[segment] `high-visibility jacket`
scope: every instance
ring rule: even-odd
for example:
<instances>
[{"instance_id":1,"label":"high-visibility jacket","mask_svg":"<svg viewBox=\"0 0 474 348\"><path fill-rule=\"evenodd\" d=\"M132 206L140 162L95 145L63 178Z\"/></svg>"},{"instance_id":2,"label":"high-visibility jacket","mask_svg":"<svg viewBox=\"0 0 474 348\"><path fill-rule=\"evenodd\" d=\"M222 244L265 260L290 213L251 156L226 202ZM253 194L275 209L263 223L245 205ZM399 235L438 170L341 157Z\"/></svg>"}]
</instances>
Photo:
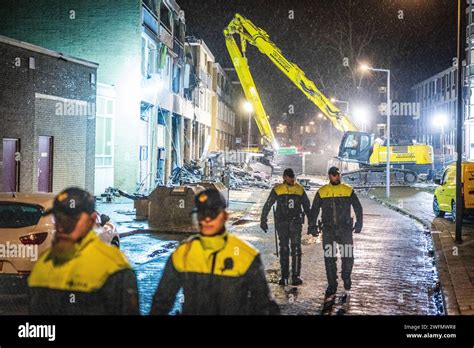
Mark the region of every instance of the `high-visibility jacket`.
<instances>
[{"instance_id":1,"label":"high-visibility jacket","mask_svg":"<svg viewBox=\"0 0 474 348\"><path fill-rule=\"evenodd\" d=\"M108 314L112 315L129 314L139 314L138 305L138 294L136 276L126 258L120 250L101 241L94 231L90 231L85 237L74 245L74 249L65 255L59 255L51 248L47 249L36 262L28 279L28 284L30 291L30 314L51 315L85 315Z\"/></svg>"},{"instance_id":2,"label":"high-visibility jacket","mask_svg":"<svg viewBox=\"0 0 474 348\"><path fill-rule=\"evenodd\" d=\"M353 220L351 216L351 206L353 207L356 217L356 223L361 229L363 222L363 214L362 207L359 200L352 187L344 183L333 185L330 183L321 187L316 194L311 208L309 225L309 229L312 230L316 228L318 218L320 210L322 210L321 217L324 231L352 231L353 227Z\"/></svg>"},{"instance_id":3,"label":"high-visibility jacket","mask_svg":"<svg viewBox=\"0 0 474 348\"><path fill-rule=\"evenodd\" d=\"M261 221L266 221L270 210L274 203L276 202L275 218L279 221L285 221L296 220L303 223L304 219L304 213L309 214L310 210L310 202L302 185L296 182L292 186L285 183L278 184L274 186L262 210Z\"/></svg>"},{"instance_id":4,"label":"high-visibility jacket","mask_svg":"<svg viewBox=\"0 0 474 348\"><path fill-rule=\"evenodd\" d=\"M189 315L245 315L250 314L261 315L279 313L278 308L271 298L270 291L265 276L263 265L258 251L252 246L226 231L216 236L210 236L195 235L181 243L168 259L153 301L151 314L160 315L167 315L171 311L179 289L183 289L182 308L182 314Z\"/></svg>"}]
</instances>

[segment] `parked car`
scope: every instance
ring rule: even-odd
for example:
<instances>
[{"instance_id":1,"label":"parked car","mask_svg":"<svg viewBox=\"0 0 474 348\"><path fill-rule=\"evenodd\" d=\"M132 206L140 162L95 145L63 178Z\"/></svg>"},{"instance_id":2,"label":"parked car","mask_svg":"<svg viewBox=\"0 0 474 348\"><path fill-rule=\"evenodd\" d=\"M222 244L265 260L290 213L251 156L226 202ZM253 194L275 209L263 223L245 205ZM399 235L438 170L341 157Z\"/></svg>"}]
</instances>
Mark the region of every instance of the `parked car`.
<instances>
[{"instance_id":1,"label":"parked car","mask_svg":"<svg viewBox=\"0 0 474 348\"><path fill-rule=\"evenodd\" d=\"M435 190L433 201L433 210L436 217L444 217L446 213L451 213L454 222L456 218L456 163L448 165L440 179L435 179L435 183L439 185ZM462 185L463 207L463 217L467 217L474 214L474 162L462 162L462 177L461 181Z\"/></svg>"},{"instance_id":2,"label":"parked car","mask_svg":"<svg viewBox=\"0 0 474 348\"><path fill-rule=\"evenodd\" d=\"M7 248L20 250L11 246L30 245L38 245L37 256L38 256L51 245L55 231L53 215L43 216L43 212L52 206L55 195L50 193L0 193L0 274L25 275L29 274L36 260L32 259L31 255L15 255L14 253L5 251ZM118 247L120 246L120 239L116 227L105 213L101 215L97 214L96 226L95 230L102 240L111 245Z\"/></svg>"}]
</instances>

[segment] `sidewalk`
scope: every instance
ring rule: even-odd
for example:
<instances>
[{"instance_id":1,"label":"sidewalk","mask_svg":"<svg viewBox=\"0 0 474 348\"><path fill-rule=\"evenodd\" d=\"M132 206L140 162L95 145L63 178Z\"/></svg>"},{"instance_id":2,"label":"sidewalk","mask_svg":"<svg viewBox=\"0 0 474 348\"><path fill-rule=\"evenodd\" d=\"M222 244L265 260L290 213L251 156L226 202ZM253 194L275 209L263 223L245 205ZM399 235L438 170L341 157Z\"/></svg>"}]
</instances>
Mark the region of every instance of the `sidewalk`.
<instances>
[{"instance_id":1,"label":"sidewalk","mask_svg":"<svg viewBox=\"0 0 474 348\"><path fill-rule=\"evenodd\" d=\"M467 220L464 221L462 235L463 243L458 245L455 241L455 226L448 215L444 218L436 218L432 211L433 194L419 189L406 187L402 188L392 188L390 200L385 199L385 189L370 189L368 195L380 203L420 221L431 233L435 249L438 270L447 314L452 315L474 315L474 223Z\"/></svg>"}]
</instances>

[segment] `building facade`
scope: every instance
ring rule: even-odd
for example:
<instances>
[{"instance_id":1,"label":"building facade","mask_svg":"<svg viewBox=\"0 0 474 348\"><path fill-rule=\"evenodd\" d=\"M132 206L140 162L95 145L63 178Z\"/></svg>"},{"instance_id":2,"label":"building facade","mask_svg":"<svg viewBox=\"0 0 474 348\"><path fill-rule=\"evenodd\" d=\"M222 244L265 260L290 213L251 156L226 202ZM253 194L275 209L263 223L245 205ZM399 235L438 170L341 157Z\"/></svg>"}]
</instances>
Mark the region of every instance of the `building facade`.
<instances>
[{"instance_id":1,"label":"building facade","mask_svg":"<svg viewBox=\"0 0 474 348\"><path fill-rule=\"evenodd\" d=\"M456 91L457 68L453 66L419 83L412 87L415 99L420 108L420 114L415 124L418 142L428 144L433 146L435 160L445 156L449 157L455 154L456 125L457 103L457 89Z\"/></svg>"},{"instance_id":2,"label":"building facade","mask_svg":"<svg viewBox=\"0 0 474 348\"><path fill-rule=\"evenodd\" d=\"M464 153L467 159L474 160L474 1L470 0L468 3L467 13L466 14L467 18L466 25L467 25L466 32L467 39L466 56L465 78L464 80L466 84L468 93L466 93L465 100L465 119L466 121L464 125Z\"/></svg>"},{"instance_id":3,"label":"building facade","mask_svg":"<svg viewBox=\"0 0 474 348\"><path fill-rule=\"evenodd\" d=\"M235 146L235 135L236 115L232 105L232 84L228 75L219 63L215 63L213 70L213 87L214 93L212 106L213 105L213 127L211 127L211 132L215 131L212 137L211 150L216 151L226 151L233 150Z\"/></svg>"},{"instance_id":4,"label":"building facade","mask_svg":"<svg viewBox=\"0 0 474 348\"><path fill-rule=\"evenodd\" d=\"M0 131L0 175L1 191L19 191L58 192L69 186L78 186L92 191L94 186L94 163L96 115L95 110L97 85L96 80L98 64L69 56L37 46L2 36L0 36Z\"/></svg>"},{"instance_id":5,"label":"building facade","mask_svg":"<svg viewBox=\"0 0 474 348\"><path fill-rule=\"evenodd\" d=\"M147 193L158 184L167 184L174 169L183 165L185 161L199 158L211 149L220 149L231 144L234 138L228 119L232 119L229 111L219 111L220 101L225 100L225 96L215 84L218 72L213 55L204 43L191 43L190 47L197 45L194 60L192 54L188 58L185 37L186 28L184 13L175 0L116 0L112 4L104 1L42 0L26 3L21 7L13 0L5 0L0 4L0 8L10 14L0 25L0 34L5 35L99 63L97 79L97 128L94 193L99 194L111 186L127 191ZM223 137L219 141L211 140L214 135Z\"/></svg>"}]
</instances>

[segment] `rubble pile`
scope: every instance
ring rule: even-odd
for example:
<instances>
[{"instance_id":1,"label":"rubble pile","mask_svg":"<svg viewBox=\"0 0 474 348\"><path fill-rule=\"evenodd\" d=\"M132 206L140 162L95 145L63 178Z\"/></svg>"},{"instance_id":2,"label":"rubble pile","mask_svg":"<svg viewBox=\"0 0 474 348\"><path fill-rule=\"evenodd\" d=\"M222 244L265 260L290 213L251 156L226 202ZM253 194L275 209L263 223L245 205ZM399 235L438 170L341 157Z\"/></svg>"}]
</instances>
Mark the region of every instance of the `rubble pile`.
<instances>
[{"instance_id":1,"label":"rubble pile","mask_svg":"<svg viewBox=\"0 0 474 348\"><path fill-rule=\"evenodd\" d=\"M229 174L229 189L236 190L254 187L267 189L271 187L270 180L271 168L257 163L257 164L238 166L240 165L227 164L224 173L217 180L224 182L224 176ZM205 180L204 173L204 169L195 161L184 164L183 167L175 168L172 173L170 182L173 185L192 184L201 182Z\"/></svg>"},{"instance_id":2,"label":"rubble pile","mask_svg":"<svg viewBox=\"0 0 474 348\"><path fill-rule=\"evenodd\" d=\"M201 182L203 178L203 168L199 166L196 161L192 161L185 163L182 167L178 167L173 170L171 174L171 179L170 181L172 185L191 184Z\"/></svg>"},{"instance_id":3,"label":"rubble pile","mask_svg":"<svg viewBox=\"0 0 474 348\"><path fill-rule=\"evenodd\" d=\"M269 179L269 175L265 172L261 171L252 171L252 168L248 166L246 168L242 168L234 165L228 165L230 180L229 188L233 190L237 190L245 188L249 188L254 187L267 189L271 187Z\"/></svg>"}]
</instances>

